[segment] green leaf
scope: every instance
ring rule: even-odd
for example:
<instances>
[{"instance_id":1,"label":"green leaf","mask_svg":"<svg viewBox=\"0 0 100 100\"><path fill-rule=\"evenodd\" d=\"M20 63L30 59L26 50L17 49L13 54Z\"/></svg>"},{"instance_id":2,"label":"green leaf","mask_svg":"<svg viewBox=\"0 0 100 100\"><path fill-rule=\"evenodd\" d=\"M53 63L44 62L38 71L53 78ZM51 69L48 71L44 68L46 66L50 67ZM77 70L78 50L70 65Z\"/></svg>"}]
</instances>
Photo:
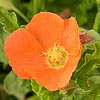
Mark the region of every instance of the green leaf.
<instances>
[{"instance_id":1,"label":"green leaf","mask_svg":"<svg viewBox=\"0 0 100 100\"><path fill-rule=\"evenodd\" d=\"M80 28L80 31L86 31L87 32L86 35L93 38L93 41L83 44L83 49L82 56L80 60L79 64L76 71L75 70L75 74L79 74L78 75L74 75L75 78L76 76L76 78L82 75L80 75L81 71L83 75L89 72L87 71L89 70L96 64L98 63L96 62L100 62L98 60L100 59L96 57L98 56L99 58L100 56L99 57L100 54L99 53L100 51L98 51L100 48L100 47L96 46L99 45L100 45L99 42L100 44L100 37L99 33L98 33L93 30L86 30L82 28ZM86 70L83 70L84 69Z\"/></svg>"},{"instance_id":2,"label":"green leaf","mask_svg":"<svg viewBox=\"0 0 100 100\"><path fill-rule=\"evenodd\" d=\"M20 28L26 28L26 25L21 25Z\"/></svg>"},{"instance_id":3,"label":"green leaf","mask_svg":"<svg viewBox=\"0 0 100 100\"><path fill-rule=\"evenodd\" d=\"M93 87L94 89L97 85L98 86L100 87L100 76L93 76L89 78L88 77L87 83L89 87Z\"/></svg>"},{"instance_id":4,"label":"green leaf","mask_svg":"<svg viewBox=\"0 0 100 100\"><path fill-rule=\"evenodd\" d=\"M86 90L81 88L78 88L73 92L72 96L73 95L73 99L72 100L95 100L95 99L93 99L93 97L92 96L94 96L94 95L92 95L91 90ZM92 99L91 99L92 98Z\"/></svg>"},{"instance_id":5,"label":"green leaf","mask_svg":"<svg viewBox=\"0 0 100 100\"><path fill-rule=\"evenodd\" d=\"M0 0L0 7L3 7L9 10L13 9L14 7L13 2L12 4L12 0Z\"/></svg>"},{"instance_id":6,"label":"green leaf","mask_svg":"<svg viewBox=\"0 0 100 100\"><path fill-rule=\"evenodd\" d=\"M5 8L1 7L0 8L0 25L1 23L4 27L3 26L4 31L9 32L11 32L16 29L19 28L17 21L17 18L15 13L13 12L9 13Z\"/></svg>"},{"instance_id":7,"label":"green leaf","mask_svg":"<svg viewBox=\"0 0 100 100\"><path fill-rule=\"evenodd\" d=\"M11 71L6 77L4 81L4 85L3 86L5 91L9 94L11 94L15 96L20 100L22 100L29 91L31 90L30 85L30 81L24 80L23 80L19 78Z\"/></svg>"},{"instance_id":8,"label":"green leaf","mask_svg":"<svg viewBox=\"0 0 100 100\"><path fill-rule=\"evenodd\" d=\"M78 88L74 91L74 100L82 100L84 93L85 93L84 89Z\"/></svg>"},{"instance_id":9,"label":"green leaf","mask_svg":"<svg viewBox=\"0 0 100 100\"><path fill-rule=\"evenodd\" d=\"M85 78L84 74L85 75L88 73L94 68L95 64L97 64L99 60L100 56L99 57L100 53L99 55L100 49L100 47L98 47L100 44L99 45L100 41L100 37L99 33L98 33L93 30L86 30L82 28L80 28L80 31L86 31L86 35L90 37L94 38L93 41L89 42L85 44L83 44L82 56L79 63L77 68L76 71L75 71L73 76L75 77L73 78L77 80L78 77L82 77L80 79L80 81L83 81L87 76Z\"/></svg>"},{"instance_id":10,"label":"green leaf","mask_svg":"<svg viewBox=\"0 0 100 100\"><path fill-rule=\"evenodd\" d=\"M30 97L25 100L40 100L40 98L36 95L34 95Z\"/></svg>"},{"instance_id":11,"label":"green leaf","mask_svg":"<svg viewBox=\"0 0 100 100\"><path fill-rule=\"evenodd\" d=\"M33 80L31 80L31 84L33 92L35 92L36 93L38 97L40 97L41 100L61 100L59 96L59 92L58 91L54 92L51 92L47 90L43 87L37 83Z\"/></svg>"},{"instance_id":12,"label":"green leaf","mask_svg":"<svg viewBox=\"0 0 100 100\"><path fill-rule=\"evenodd\" d=\"M91 72L91 76L100 76L100 68L97 68L99 67L95 65L93 70Z\"/></svg>"},{"instance_id":13,"label":"green leaf","mask_svg":"<svg viewBox=\"0 0 100 100\"><path fill-rule=\"evenodd\" d=\"M90 37L94 39L93 40L87 43L83 44L83 49L87 50L88 49L94 49L94 45L93 47L94 43L95 43L99 42L100 44L100 34L92 29L91 30L87 30L81 27L80 28L81 33L82 32L86 32L86 34L85 35Z\"/></svg>"},{"instance_id":14,"label":"green leaf","mask_svg":"<svg viewBox=\"0 0 100 100\"><path fill-rule=\"evenodd\" d=\"M62 98L61 100L73 100L73 96L67 94L63 97Z\"/></svg>"},{"instance_id":15,"label":"green leaf","mask_svg":"<svg viewBox=\"0 0 100 100\"><path fill-rule=\"evenodd\" d=\"M44 89L41 85L37 84L33 79L31 82L32 89L37 95L38 96L39 96L41 100L52 100L50 96L48 95L48 91Z\"/></svg>"},{"instance_id":16,"label":"green leaf","mask_svg":"<svg viewBox=\"0 0 100 100\"><path fill-rule=\"evenodd\" d=\"M0 26L1 30L0 31L0 62L1 62L5 65L9 64L8 63L8 61L4 54L3 47L4 41L5 39L8 35L8 33L5 33Z\"/></svg>"},{"instance_id":17,"label":"green leaf","mask_svg":"<svg viewBox=\"0 0 100 100\"><path fill-rule=\"evenodd\" d=\"M0 26L1 30L0 31L0 62L4 63L4 65L7 65L8 63L8 61L4 54L3 48L4 42L7 37L10 33L11 32L18 28L19 27L17 23L17 18L14 12L10 13L5 9L1 7L0 8L0 23L2 26ZM3 30L2 29L3 26Z\"/></svg>"},{"instance_id":18,"label":"green leaf","mask_svg":"<svg viewBox=\"0 0 100 100\"><path fill-rule=\"evenodd\" d=\"M93 99L91 100L100 100L100 89L99 91L100 85L100 76L93 76L89 77L87 81L88 87L90 87L91 91L90 94Z\"/></svg>"},{"instance_id":19,"label":"green leaf","mask_svg":"<svg viewBox=\"0 0 100 100\"><path fill-rule=\"evenodd\" d=\"M84 60L85 58L85 61L81 67L77 70L78 72L78 76L76 77L83 77L89 73L94 67L95 64L100 64L100 43L95 43L94 46L94 52L91 54L88 53L86 54Z\"/></svg>"},{"instance_id":20,"label":"green leaf","mask_svg":"<svg viewBox=\"0 0 100 100\"><path fill-rule=\"evenodd\" d=\"M95 32L97 31L92 30L88 30L87 32L87 36L89 36L93 38L93 41L87 43L83 45L86 49L94 49L93 45L95 44L93 43L100 43L100 37L99 33Z\"/></svg>"},{"instance_id":21,"label":"green leaf","mask_svg":"<svg viewBox=\"0 0 100 100\"><path fill-rule=\"evenodd\" d=\"M10 13L5 9L1 7L0 8L0 25L1 23L0 28L1 28L0 33L0 62L3 62L5 66L7 63L8 65L8 61L4 54L3 48L4 42L6 38L10 33L11 32L18 28L19 27L17 23L17 18L14 12ZM3 31L2 29L3 26Z\"/></svg>"},{"instance_id":22,"label":"green leaf","mask_svg":"<svg viewBox=\"0 0 100 100\"><path fill-rule=\"evenodd\" d=\"M8 10L13 10L14 11L20 16L27 22L29 22L29 21L25 15L18 9L17 9L13 3L13 1L11 0L0 0L0 7L2 7Z\"/></svg>"}]
</instances>

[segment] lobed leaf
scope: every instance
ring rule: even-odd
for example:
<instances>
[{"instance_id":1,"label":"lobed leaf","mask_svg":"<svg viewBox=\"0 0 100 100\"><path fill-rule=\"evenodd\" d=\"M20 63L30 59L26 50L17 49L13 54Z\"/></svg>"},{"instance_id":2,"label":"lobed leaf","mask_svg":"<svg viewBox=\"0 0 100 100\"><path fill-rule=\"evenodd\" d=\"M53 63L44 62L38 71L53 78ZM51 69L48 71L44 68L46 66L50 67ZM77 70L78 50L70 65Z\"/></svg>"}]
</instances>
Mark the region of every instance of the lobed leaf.
<instances>
[{"instance_id":1,"label":"lobed leaf","mask_svg":"<svg viewBox=\"0 0 100 100\"><path fill-rule=\"evenodd\" d=\"M4 80L4 84L3 85L4 89L7 93L15 96L19 99L21 100L21 99L25 97L25 95L31 90L30 83L29 85L30 81L24 80L23 80L19 78L11 71L6 77Z\"/></svg>"},{"instance_id":2,"label":"lobed leaf","mask_svg":"<svg viewBox=\"0 0 100 100\"><path fill-rule=\"evenodd\" d=\"M0 8L0 24L4 26L3 28L5 32L11 32L16 29L19 28L17 21L17 18L15 13L13 12L9 13L5 8L1 7Z\"/></svg>"},{"instance_id":3,"label":"lobed leaf","mask_svg":"<svg viewBox=\"0 0 100 100\"><path fill-rule=\"evenodd\" d=\"M75 72L75 76L73 77L77 77L75 78L80 77L83 79L82 77L85 75L90 71L91 71L94 65L100 63L99 58L100 60L100 35L96 32L93 30L86 30L81 28L80 31L86 31L86 35L90 37L94 38L93 41L87 43L83 45L83 49L82 56L80 60L79 64Z\"/></svg>"},{"instance_id":4,"label":"lobed leaf","mask_svg":"<svg viewBox=\"0 0 100 100\"><path fill-rule=\"evenodd\" d=\"M4 42L6 38L10 33L11 32L18 28L19 27L17 22L17 18L14 12L10 13L4 8L2 7L0 7L0 25L1 23L0 28L1 28L0 31L0 62L4 63L4 65L8 64L8 61L4 54L3 47ZM3 26L3 31L2 29Z\"/></svg>"},{"instance_id":5,"label":"lobed leaf","mask_svg":"<svg viewBox=\"0 0 100 100\"><path fill-rule=\"evenodd\" d=\"M4 55L4 51L3 51L3 44L4 44L4 41L5 39L8 36L8 33L5 33L2 29L0 30L0 62L2 62L4 65L7 65L8 64L8 61L7 58L5 57L5 55ZM1 28L1 27L0 27Z\"/></svg>"},{"instance_id":6,"label":"lobed leaf","mask_svg":"<svg viewBox=\"0 0 100 100\"><path fill-rule=\"evenodd\" d=\"M47 90L43 87L37 83L35 82L37 81L31 80L31 84L33 92L35 92L38 97L40 97L41 100L60 100L59 94L58 91L54 92L49 91Z\"/></svg>"}]
</instances>

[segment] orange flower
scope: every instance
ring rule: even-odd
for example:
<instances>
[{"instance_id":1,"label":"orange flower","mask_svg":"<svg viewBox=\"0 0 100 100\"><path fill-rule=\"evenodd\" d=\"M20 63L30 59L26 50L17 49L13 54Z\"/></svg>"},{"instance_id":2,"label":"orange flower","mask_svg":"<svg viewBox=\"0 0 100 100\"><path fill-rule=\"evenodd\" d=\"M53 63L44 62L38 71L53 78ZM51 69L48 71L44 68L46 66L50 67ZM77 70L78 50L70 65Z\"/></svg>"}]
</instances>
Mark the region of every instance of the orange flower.
<instances>
[{"instance_id":1,"label":"orange flower","mask_svg":"<svg viewBox=\"0 0 100 100\"><path fill-rule=\"evenodd\" d=\"M42 12L40 13L35 15L29 23L26 28L27 29L19 28L20 29L14 31L7 39L5 42L4 46L4 50L6 55L9 60L9 63L12 68L12 69L20 78L27 79L33 79L43 86L49 90L54 91L64 87L68 84L73 72L75 69L77 65L81 55L81 45L79 37L79 32L77 23L74 17L64 20L62 18L55 14L47 12Z\"/></svg>"}]
</instances>

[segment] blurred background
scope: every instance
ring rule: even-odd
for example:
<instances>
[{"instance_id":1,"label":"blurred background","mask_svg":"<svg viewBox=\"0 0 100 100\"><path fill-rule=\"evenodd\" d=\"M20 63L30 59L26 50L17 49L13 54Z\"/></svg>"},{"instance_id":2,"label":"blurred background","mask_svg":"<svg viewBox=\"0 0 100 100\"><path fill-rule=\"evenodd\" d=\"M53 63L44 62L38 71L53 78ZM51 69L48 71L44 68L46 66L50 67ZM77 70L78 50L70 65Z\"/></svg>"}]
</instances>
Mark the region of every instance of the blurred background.
<instances>
[{"instance_id":1,"label":"blurred background","mask_svg":"<svg viewBox=\"0 0 100 100\"><path fill-rule=\"evenodd\" d=\"M3 8L11 13L11 12L15 12L15 13L17 17L17 22L20 27L20 25L23 27L27 24L34 14L38 13L39 12L46 11L53 12L57 14L63 18L68 18L71 16L75 16L78 22L79 26L84 28L87 29L92 29L98 9L96 0L0 0L0 9L3 7ZM5 21L2 16L7 16L7 14L9 15L5 10L6 14L5 12L4 14L2 10L0 10L0 100L39 100L39 98L35 95L33 95L30 85L27 83L30 81L24 81L20 79L12 72L11 73L11 69L8 64L8 61L5 56L3 50L3 44L5 39L10 33L10 31L5 33L3 30L3 26L2 22L3 20Z\"/></svg>"}]
</instances>

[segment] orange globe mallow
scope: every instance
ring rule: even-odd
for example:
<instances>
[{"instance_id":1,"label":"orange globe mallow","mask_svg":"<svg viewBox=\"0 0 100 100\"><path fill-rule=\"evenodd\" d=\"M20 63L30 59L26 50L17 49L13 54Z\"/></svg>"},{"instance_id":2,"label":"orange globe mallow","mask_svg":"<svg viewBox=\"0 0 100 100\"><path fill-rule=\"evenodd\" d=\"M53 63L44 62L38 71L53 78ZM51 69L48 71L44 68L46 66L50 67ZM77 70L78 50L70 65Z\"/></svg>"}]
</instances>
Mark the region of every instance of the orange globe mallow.
<instances>
[{"instance_id":1,"label":"orange globe mallow","mask_svg":"<svg viewBox=\"0 0 100 100\"><path fill-rule=\"evenodd\" d=\"M68 19L63 20L61 17L53 13L47 12L42 12L40 13L35 15L29 23L27 24L26 29L20 28L11 33L6 40L4 44L4 51L9 61L9 63L12 68L12 69L20 78L25 79L33 79L40 84L50 91L54 91L62 88L68 85L69 81L71 78L73 72L77 66L79 60L81 55L81 45L79 35L78 25L74 17L72 17Z\"/></svg>"}]
</instances>

